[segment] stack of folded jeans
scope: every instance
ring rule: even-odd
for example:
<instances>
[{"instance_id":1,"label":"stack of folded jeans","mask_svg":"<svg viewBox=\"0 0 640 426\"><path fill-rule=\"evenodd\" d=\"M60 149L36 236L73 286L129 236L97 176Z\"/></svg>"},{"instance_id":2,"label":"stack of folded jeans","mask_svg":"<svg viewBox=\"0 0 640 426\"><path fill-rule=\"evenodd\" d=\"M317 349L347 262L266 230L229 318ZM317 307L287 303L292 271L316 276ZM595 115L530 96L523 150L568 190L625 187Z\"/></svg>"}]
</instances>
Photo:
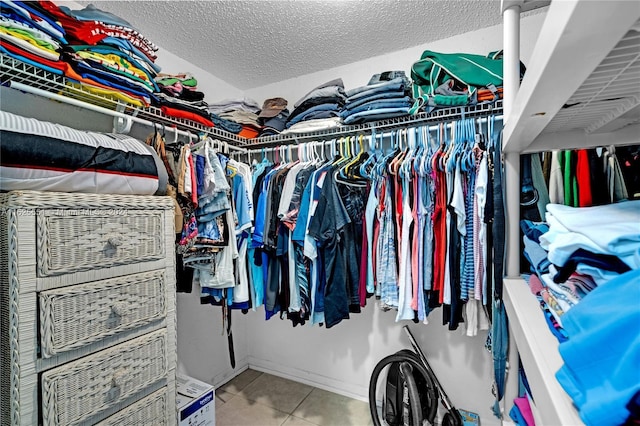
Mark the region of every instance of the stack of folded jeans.
<instances>
[{"instance_id":1,"label":"stack of folded jeans","mask_svg":"<svg viewBox=\"0 0 640 426\"><path fill-rule=\"evenodd\" d=\"M413 104L413 99L409 96L410 82L403 71L391 71L374 75L367 85L346 91L347 100L340 114L344 124L356 124L408 115L410 109Z\"/></svg>"},{"instance_id":2,"label":"stack of folded jeans","mask_svg":"<svg viewBox=\"0 0 640 426\"><path fill-rule=\"evenodd\" d=\"M294 108L287 120L286 127L288 128L300 122L319 119L325 119L335 117L339 117L339 113L344 105L346 98L342 79L335 79L317 87L301 98L294 106Z\"/></svg>"}]
</instances>

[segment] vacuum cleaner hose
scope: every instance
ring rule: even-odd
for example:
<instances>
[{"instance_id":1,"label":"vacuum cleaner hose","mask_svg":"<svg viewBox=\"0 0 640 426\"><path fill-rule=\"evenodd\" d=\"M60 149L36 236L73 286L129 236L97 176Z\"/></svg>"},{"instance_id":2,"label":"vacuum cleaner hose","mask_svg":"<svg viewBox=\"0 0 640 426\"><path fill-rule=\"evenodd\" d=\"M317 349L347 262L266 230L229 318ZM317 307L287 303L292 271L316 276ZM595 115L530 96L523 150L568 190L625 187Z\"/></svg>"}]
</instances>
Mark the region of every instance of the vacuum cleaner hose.
<instances>
[{"instance_id":1,"label":"vacuum cleaner hose","mask_svg":"<svg viewBox=\"0 0 640 426\"><path fill-rule=\"evenodd\" d=\"M377 386L379 377L386 367L394 363L399 363L401 373L408 391L408 406L402 407L405 411L408 407L409 413L404 412L403 416L409 415L408 419L413 426L422 426L424 420L428 420L428 424L433 424L438 409L438 395L435 380L421 362L420 357L410 350L403 350L383 358L375 367L370 378L369 391L369 406L374 426L388 425L387 421L382 422L379 415L376 402Z\"/></svg>"}]
</instances>

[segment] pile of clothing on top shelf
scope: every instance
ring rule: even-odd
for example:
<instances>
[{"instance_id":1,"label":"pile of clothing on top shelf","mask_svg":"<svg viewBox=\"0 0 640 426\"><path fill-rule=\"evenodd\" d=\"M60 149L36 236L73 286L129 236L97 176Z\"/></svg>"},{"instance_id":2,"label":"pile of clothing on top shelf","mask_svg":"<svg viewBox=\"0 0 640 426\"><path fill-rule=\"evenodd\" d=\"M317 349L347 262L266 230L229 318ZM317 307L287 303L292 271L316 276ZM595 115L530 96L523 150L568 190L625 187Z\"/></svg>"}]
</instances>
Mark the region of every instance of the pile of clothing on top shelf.
<instances>
[{"instance_id":1,"label":"pile of clothing on top shelf","mask_svg":"<svg viewBox=\"0 0 640 426\"><path fill-rule=\"evenodd\" d=\"M640 150L638 146L558 151L521 156L521 226L524 244L524 264L529 264L531 274L527 277L531 290L538 298L552 332L561 342L567 339L562 317L595 289L621 274L640 267L640 200L640 187L638 178L640 170Z\"/></svg>"},{"instance_id":2,"label":"pile of clothing on top shelf","mask_svg":"<svg viewBox=\"0 0 640 426\"><path fill-rule=\"evenodd\" d=\"M290 132L307 132L325 128L337 127L341 122L339 115L341 110L344 105L346 97L344 90L344 84L342 80L338 78L322 84L313 89L305 95L294 104L294 109L288 117L285 125L286 129L285 133Z\"/></svg>"},{"instance_id":3,"label":"pile of clothing on top shelf","mask_svg":"<svg viewBox=\"0 0 640 426\"><path fill-rule=\"evenodd\" d=\"M373 75L367 85L348 90L346 102L339 115L345 124L357 124L366 122L392 118L408 115L414 100L409 96L411 83L403 71L391 71Z\"/></svg>"},{"instance_id":4,"label":"pile of clothing on top shelf","mask_svg":"<svg viewBox=\"0 0 640 426\"><path fill-rule=\"evenodd\" d=\"M60 60L60 53L61 47L68 44L65 31L55 17L37 3L20 4L23 2L1 1L0 6L0 41L0 52L56 74L63 74L68 65Z\"/></svg>"},{"instance_id":5,"label":"pile of clothing on top shelf","mask_svg":"<svg viewBox=\"0 0 640 426\"><path fill-rule=\"evenodd\" d=\"M291 113L287 108L287 101L283 98L272 98L265 101L259 117L263 129L259 136L267 136L283 133L302 133L326 130L346 124L356 124L409 115L409 110L413 102L409 95L410 82L403 71L391 71L377 74L371 77L367 85L345 91L343 80L338 78L319 85L300 98L294 105Z\"/></svg>"},{"instance_id":6,"label":"pile of clothing on top shelf","mask_svg":"<svg viewBox=\"0 0 640 426\"><path fill-rule=\"evenodd\" d=\"M217 102L208 104L208 110L212 120L216 125L229 132L245 138L256 138L260 133L261 127L258 121L258 114L261 110L259 105L255 100L248 98L240 98L236 99L227 99Z\"/></svg>"},{"instance_id":7,"label":"pile of clothing on top shelf","mask_svg":"<svg viewBox=\"0 0 640 426\"><path fill-rule=\"evenodd\" d=\"M422 112L430 113L438 108L457 107L487 102L494 102L502 98L503 74L503 58L502 51L491 52L486 56L464 53L443 53L425 50L420 59L413 64L411 69L412 93L415 102L411 110L411 114ZM520 61L520 79L522 79L526 70L524 64Z\"/></svg>"},{"instance_id":8,"label":"pile of clothing on top shelf","mask_svg":"<svg viewBox=\"0 0 640 426\"><path fill-rule=\"evenodd\" d=\"M204 100L205 94L197 89L197 80L190 73L176 74L171 74L159 73L155 80L160 90L157 96L160 107L164 114L174 117L183 118L197 122L205 126L210 127L214 126L208 111L208 105Z\"/></svg>"},{"instance_id":9,"label":"pile of clothing on top shelf","mask_svg":"<svg viewBox=\"0 0 640 426\"><path fill-rule=\"evenodd\" d=\"M72 10L64 6L59 6L49 1L28 2L12 1L2 1L2 52L17 59L56 74L68 76L68 85L73 86L82 83L85 90L102 96L106 96L136 106L148 106L155 98L154 93L159 92L154 80L159 68L155 64L157 47L124 20L114 15L91 6L81 10Z\"/></svg>"},{"instance_id":10,"label":"pile of clothing on top shelf","mask_svg":"<svg viewBox=\"0 0 640 426\"><path fill-rule=\"evenodd\" d=\"M0 52L44 70L68 77L66 84L71 88L77 88L82 84L82 90L98 95L90 101L112 109L113 105L110 101L101 102L102 97L138 107L158 106L168 116L188 119L209 127L213 126L202 92L197 91L197 80L188 74L170 75L160 73L160 68L156 63L158 47L138 31L127 21L113 14L89 5L83 9L75 10L45 0L30 2L3 0L1 4L0 35L2 42ZM73 96L75 92L70 89L67 94Z\"/></svg>"}]
</instances>

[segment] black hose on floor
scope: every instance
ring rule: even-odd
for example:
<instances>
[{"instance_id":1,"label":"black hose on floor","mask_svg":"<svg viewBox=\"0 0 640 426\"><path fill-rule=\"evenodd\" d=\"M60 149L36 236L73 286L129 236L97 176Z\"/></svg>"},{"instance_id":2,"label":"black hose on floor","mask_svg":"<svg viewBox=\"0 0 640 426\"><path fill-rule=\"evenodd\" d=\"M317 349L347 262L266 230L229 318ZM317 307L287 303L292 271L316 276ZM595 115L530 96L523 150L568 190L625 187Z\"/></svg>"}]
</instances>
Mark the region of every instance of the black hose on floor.
<instances>
[{"instance_id":1,"label":"black hose on floor","mask_svg":"<svg viewBox=\"0 0 640 426\"><path fill-rule=\"evenodd\" d=\"M402 350L382 359L375 367L370 378L369 391L369 403L372 419L375 426L384 426L402 425L421 426L425 419L429 424L433 424L438 409L438 395L435 382L430 372L425 368L417 354L409 350ZM394 363L398 363L408 394L408 401L401 407L394 407L396 414L393 419L387 418L381 421L376 404L376 397L378 380L382 372Z\"/></svg>"}]
</instances>

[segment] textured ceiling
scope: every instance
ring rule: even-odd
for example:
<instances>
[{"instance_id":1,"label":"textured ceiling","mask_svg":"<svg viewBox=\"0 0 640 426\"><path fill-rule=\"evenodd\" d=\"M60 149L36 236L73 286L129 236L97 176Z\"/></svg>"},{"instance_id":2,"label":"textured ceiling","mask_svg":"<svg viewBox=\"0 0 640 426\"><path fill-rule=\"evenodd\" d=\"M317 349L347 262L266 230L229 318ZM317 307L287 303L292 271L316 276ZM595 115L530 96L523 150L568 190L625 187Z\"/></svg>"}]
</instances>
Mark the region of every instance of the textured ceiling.
<instances>
[{"instance_id":1,"label":"textured ceiling","mask_svg":"<svg viewBox=\"0 0 640 426\"><path fill-rule=\"evenodd\" d=\"M418 45L501 23L500 0L439 0L435 1L385 0L352 0L316 1L297 0L249 1L218 0L214 1L78 1L81 5L93 4L128 21L152 42L194 64L240 89L248 89Z\"/></svg>"}]
</instances>

